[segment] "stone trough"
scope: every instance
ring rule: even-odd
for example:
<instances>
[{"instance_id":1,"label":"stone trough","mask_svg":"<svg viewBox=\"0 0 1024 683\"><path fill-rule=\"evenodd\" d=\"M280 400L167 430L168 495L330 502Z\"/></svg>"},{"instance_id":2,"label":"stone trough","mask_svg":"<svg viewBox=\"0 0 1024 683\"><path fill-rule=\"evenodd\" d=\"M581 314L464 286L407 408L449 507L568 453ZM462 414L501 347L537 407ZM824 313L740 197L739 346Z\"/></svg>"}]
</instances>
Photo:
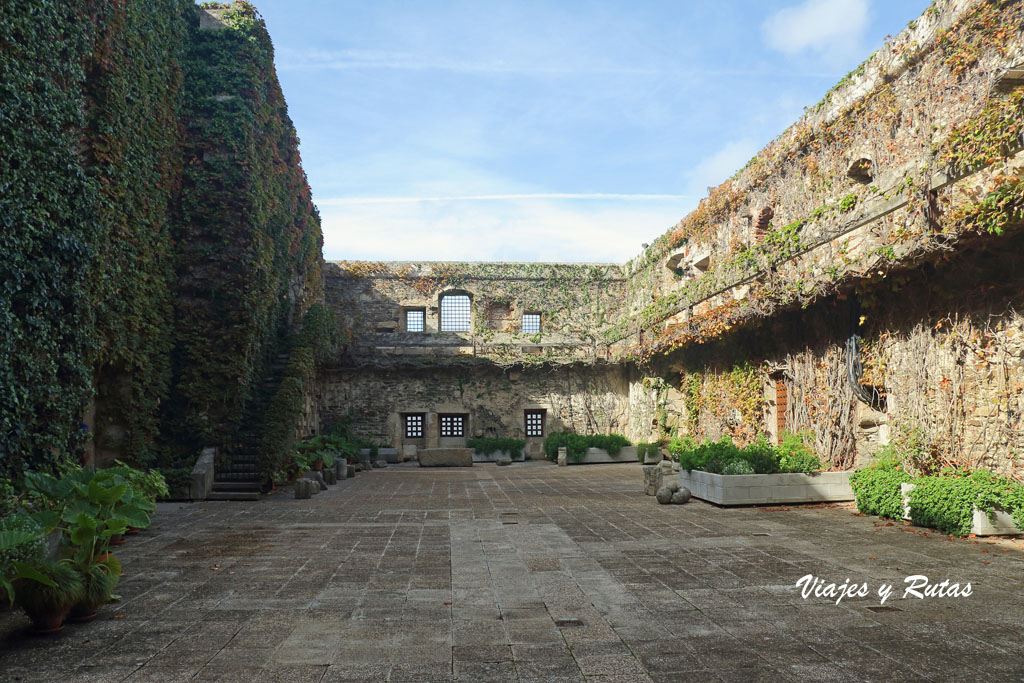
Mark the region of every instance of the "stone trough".
<instances>
[{"instance_id":1,"label":"stone trough","mask_svg":"<svg viewBox=\"0 0 1024 683\"><path fill-rule=\"evenodd\" d=\"M447 447L443 448L431 448L419 449L418 454L419 463L421 467L471 467L473 463L473 450L468 448Z\"/></svg>"}]
</instances>

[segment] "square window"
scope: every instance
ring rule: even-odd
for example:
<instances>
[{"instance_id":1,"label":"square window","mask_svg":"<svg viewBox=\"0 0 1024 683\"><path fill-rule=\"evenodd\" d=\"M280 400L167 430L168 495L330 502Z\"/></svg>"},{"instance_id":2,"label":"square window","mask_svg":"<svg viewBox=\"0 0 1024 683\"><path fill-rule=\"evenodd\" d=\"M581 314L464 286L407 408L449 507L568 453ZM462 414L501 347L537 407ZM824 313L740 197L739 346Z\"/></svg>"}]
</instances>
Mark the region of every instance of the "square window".
<instances>
[{"instance_id":1,"label":"square window","mask_svg":"<svg viewBox=\"0 0 1024 683\"><path fill-rule=\"evenodd\" d=\"M407 414L405 417L405 434L406 438L423 438L424 418L424 414Z\"/></svg>"},{"instance_id":2,"label":"square window","mask_svg":"<svg viewBox=\"0 0 1024 683\"><path fill-rule=\"evenodd\" d=\"M439 415L440 425L440 437L463 437L465 430L465 415Z\"/></svg>"},{"instance_id":3,"label":"square window","mask_svg":"<svg viewBox=\"0 0 1024 683\"><path fill-rule=\"evenodd\" d=\"M425 332L425 311L422 309L406 310L406 332Z\"/></svg>"},{"instance_id":4,"label":"square window","mask_svg":"<svg viewBox=\"0 0 1024 683\"><path fill-rule=\"evenodd\" d=\"M524 313L522 321L522 330L524 334L537 334L541 332L541 315L538 313Z\"/></svg>"},{"instance_id":5,"label":"square window","mask_svg":"<svg viewBox=\"0 0 1024 683\"><path fill-rule=\"evenodd\" d=\"M470 332L471 312L471 304L469 295L446 295L441 298L440 307L440 331Z\"/></svg>"},{"instance_id":6,"label":"square window","mask_svg":"<svg viewBox=\"0 0 1024 683\"><path fill-rule=\"evenodd\" d=\"M544 434L544 421L546 410L525 410L525 433L527 437L542 437Z\"/></svg>"}]
</instances>

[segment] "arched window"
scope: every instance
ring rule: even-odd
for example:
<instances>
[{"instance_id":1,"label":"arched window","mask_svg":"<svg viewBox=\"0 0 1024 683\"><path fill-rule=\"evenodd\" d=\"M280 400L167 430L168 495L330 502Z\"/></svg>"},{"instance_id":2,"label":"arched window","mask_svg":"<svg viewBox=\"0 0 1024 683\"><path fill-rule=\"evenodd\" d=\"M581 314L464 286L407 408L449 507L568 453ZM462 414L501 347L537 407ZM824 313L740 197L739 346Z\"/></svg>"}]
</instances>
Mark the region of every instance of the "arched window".
<instances>
[{"instance_id":1,"label":"arched window","mask_svg":"<svg viewBox=\"0 0 1024 683\"><path fill-rule=\"evenodd\" d=\"M471 320L471 301L469 296L465 294L448 294L442 296L440 302L440 331L463 332L469 332Z\"/></svg>"}]
</instances>

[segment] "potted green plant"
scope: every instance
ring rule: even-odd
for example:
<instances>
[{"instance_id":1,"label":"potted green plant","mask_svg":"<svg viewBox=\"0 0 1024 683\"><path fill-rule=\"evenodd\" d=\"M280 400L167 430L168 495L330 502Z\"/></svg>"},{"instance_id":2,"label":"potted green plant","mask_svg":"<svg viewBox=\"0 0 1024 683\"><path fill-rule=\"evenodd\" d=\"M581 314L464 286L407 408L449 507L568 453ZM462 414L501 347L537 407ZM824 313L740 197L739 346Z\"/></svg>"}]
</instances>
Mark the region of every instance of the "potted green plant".
<instances>
[{"instance_id":1,"label":"potted green plant","mask_svg":"<svg viewBox=\"0 0 1024 683\"><path fill-rule=\"evenodd\" d=\"M61 630L65 617L73 606L82 599L85 593L84 583L80 574L74 565L68 559L55 562L43 561L33 566L26 563L15 563L18 575L14 582L15 603L28 615L32 622L32 630L37 634L51 633Z\"/></svg>"},{"instance_id":2,"label":"potted green plant","mask_svg":"<svg viewBox=\"0 0 1024 683\"><path fill-rule=\"evenodd\" d=\"M116 461L116 470L127 482L131 486L134 502L149 514L154 510L158 498L166 498L169 494L169 489L163 474L157 470L142 471L121 461ZM147 527L128 525L126 529L126 534L133 534Z\"/></svg>"},{"instance_id":3,"label":"potted green plant","mask_svg":"<svg viewBox=\"0 0 1024 683\"><path fill-rule=\"evenodd\" d=\"M97 610L100 606L110 601L113 597L113 591L120 577L121 567L117 559L110 552L104 555L93 558L81 566L76 566L77 570L83 581L83 594L80 600L73 605L68 615L68 620L81 623L90 621L95 618Z\"/></svg>"}]
</instances>

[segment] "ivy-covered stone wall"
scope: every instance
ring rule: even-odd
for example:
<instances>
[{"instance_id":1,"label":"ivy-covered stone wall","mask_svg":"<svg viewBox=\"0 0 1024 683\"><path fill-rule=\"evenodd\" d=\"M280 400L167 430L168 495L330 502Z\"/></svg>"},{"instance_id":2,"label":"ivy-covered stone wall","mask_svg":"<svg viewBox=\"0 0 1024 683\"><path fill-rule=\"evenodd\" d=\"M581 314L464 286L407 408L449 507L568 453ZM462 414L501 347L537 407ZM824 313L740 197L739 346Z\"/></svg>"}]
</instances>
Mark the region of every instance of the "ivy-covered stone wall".
<instances>
[{"instance_id":1,"label":"ivy-covered stone wall","mask_svg":"<svg viewBox=\"0 0 1024 683\"><path fill-rule=\"evenodd\" d=\"M0 478L12 478L25 468L50 468L63 461L93 459L101 464L114 458L187 470L200 444L225 442L239 422L249 386L294 319L321 293L319 221L299 164L296 139L274 74L270 41L256 11L245 1L199 8L189 0L34 2L14 0L0 14L0 150L0 392Z\"/></svg>"},{"instance_id":2,"label":"ivy-covered stone wall","mask_svg":"<svg viewBox=\"0 0 1024 683\"><path fill-rule=\"evenodd\" d=\"M819 453L835 468L851 467L890 442L929 467L954 466L984 467L1020 476L1019 462L1024 444L1020 342L1024 275L1015 264L1024 225L1024 92L1019 66L1024 65L1024 6L993 0L937 0L915 21L839 83L821 101L642 254L624 266L627 301L623 315L603 331L615 358L637 362L648 381L665 381L676 396L663 405L646 408L698 438L732 437L743 444L759 433L806 430ZM633 394L656 400L650 389L634 383Z\"/></svg>"}]
</instances>

